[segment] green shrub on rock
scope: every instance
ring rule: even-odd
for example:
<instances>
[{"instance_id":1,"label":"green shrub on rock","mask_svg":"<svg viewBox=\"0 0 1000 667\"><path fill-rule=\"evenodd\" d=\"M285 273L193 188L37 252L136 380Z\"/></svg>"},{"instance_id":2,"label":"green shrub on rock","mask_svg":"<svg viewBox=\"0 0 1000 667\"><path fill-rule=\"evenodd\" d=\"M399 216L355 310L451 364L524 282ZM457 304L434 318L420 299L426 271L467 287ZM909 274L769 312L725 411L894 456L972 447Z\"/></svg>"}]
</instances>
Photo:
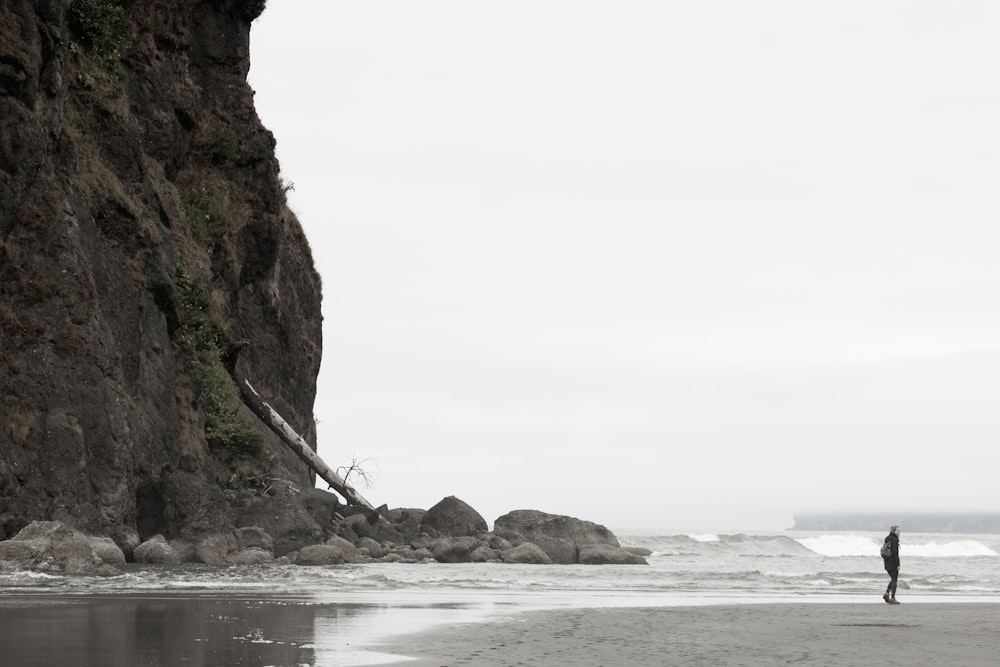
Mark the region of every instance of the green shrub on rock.
<instances>
[{"instance_id":1,"label":"green shrub on rock","mask_svg":"<svg viewBox=\"0 0 1000 667\"><path fill-rule=\"evenodd\" d=\"M130 3L110 0L74 0L68 11L68 21L70 29L75 37L91 55L107 68L111 68L118 63L120 47L124 44L126 36L125 5Z\"/></svg>"},{"instance_id":2,"label":"green shrub on rock","mask_svg":"<svg viewBox=\"0 0 1000 667\"><path fill-rule=\"evenodd\" d=\"M208 289L202 282L189 275L179 266L177 272L181 333L191 346L197 358L201 372L201 390L199 401L205 420L205 433L208 444L233 460L248 460L260 458L263 454L262 438L254 423L243 410L236 390L220 359L221 352L231 341L223 326L212 313Z\"/></svg>"}]
</instances>

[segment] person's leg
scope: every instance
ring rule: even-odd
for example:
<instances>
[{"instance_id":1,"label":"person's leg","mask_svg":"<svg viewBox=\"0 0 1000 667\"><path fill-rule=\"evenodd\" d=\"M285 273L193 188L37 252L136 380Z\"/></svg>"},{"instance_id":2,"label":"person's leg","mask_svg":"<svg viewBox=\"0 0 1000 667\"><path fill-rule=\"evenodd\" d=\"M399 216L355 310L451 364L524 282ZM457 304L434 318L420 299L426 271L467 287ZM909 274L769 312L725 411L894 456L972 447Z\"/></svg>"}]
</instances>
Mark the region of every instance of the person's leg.
<instances>
[{"instance_id":1,"label":"person's leg","mask_svg":"<svg viewBox=\"0 0 1000 667\"><path fill-rule=\"evenodd\" d=\"M897 588L898 578L898 567L890 572L891 579L888 592L889 592L891 601L895 601L895 597Z\"/></svg>"}]
</instances>

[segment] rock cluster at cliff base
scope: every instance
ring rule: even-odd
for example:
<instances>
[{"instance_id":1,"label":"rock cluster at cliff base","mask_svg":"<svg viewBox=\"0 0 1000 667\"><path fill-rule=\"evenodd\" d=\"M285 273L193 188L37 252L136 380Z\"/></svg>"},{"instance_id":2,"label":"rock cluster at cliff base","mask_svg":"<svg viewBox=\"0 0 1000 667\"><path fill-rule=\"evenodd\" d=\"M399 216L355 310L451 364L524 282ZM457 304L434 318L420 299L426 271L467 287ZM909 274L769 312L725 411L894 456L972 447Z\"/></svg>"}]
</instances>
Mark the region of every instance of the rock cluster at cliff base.
<instances>
[{"instance_id":1,"label":"rock cluster at cliff base","mask_svg":"<svg viewBox=\"0 0 1000 667\"><path fill-rule=\"evenodd\" d=\"M621 547L616 537L605 527L568 516L554 515L534 510L518 510L497 518L495 531L489 532L485 520L472 507L451 495L430 509L395 509L378 513L358 508L341 508L347 515L338 520L332 533L317 541L276 556L273 537L260 527L250 526L208 533L196 538L169 539L157 534L137 545L119 546L112 538L88 536L59 521L34 521L9 540L0 541L0 571L30 570L54 573L115 576L126 562L159 565L202 563L213 565L234 565L270 563L315 566L372 562L430 562L453 563L486 562L542 564L646 564L647 550Z\"/></svg>"}]
</instances>

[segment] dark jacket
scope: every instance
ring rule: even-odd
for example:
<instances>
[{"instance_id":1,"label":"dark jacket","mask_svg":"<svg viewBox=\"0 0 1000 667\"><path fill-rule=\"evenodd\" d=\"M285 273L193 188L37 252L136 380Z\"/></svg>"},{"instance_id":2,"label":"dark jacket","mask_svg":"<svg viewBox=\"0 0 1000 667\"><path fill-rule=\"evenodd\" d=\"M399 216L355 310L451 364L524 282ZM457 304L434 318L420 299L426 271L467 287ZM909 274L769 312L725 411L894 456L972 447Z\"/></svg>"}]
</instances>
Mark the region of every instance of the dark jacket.
<instances>
[{"instance_id":1,"label":"dark jacket","mask_svg":"<svg viewBox=\"0 0 1000 667\"><path fill-rule=\"evenodd\" d=\"M890 542L891 553L889 557L884 559L884 566L887 571L897 570L900 566L899 549L899 537L894 533L890 533L885 539Z\"/></svg>"}]
</instances>

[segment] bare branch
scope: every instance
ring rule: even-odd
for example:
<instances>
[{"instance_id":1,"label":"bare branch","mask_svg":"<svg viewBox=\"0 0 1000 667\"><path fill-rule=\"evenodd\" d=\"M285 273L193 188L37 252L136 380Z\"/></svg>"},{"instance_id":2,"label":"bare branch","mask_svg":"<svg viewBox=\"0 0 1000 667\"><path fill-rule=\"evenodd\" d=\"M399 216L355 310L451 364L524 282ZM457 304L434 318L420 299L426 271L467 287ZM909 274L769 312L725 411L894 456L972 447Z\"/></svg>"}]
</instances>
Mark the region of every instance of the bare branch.
<instances>
[{"instance_id":1,"label":"bare branch","mask_svg":"<svg viewBox=\"0 0 1000 667\"><path fill-rule=\"evenodd\" d=\"M374 458L368 457L362 459L358 459L356 454L352 454L351 460L348 465L338 467L337 472L345 482L349 482L352 477L356 480L358 484L367 489L372 487L377 477L377 462Z\"/></svg>"}]
</instances>

